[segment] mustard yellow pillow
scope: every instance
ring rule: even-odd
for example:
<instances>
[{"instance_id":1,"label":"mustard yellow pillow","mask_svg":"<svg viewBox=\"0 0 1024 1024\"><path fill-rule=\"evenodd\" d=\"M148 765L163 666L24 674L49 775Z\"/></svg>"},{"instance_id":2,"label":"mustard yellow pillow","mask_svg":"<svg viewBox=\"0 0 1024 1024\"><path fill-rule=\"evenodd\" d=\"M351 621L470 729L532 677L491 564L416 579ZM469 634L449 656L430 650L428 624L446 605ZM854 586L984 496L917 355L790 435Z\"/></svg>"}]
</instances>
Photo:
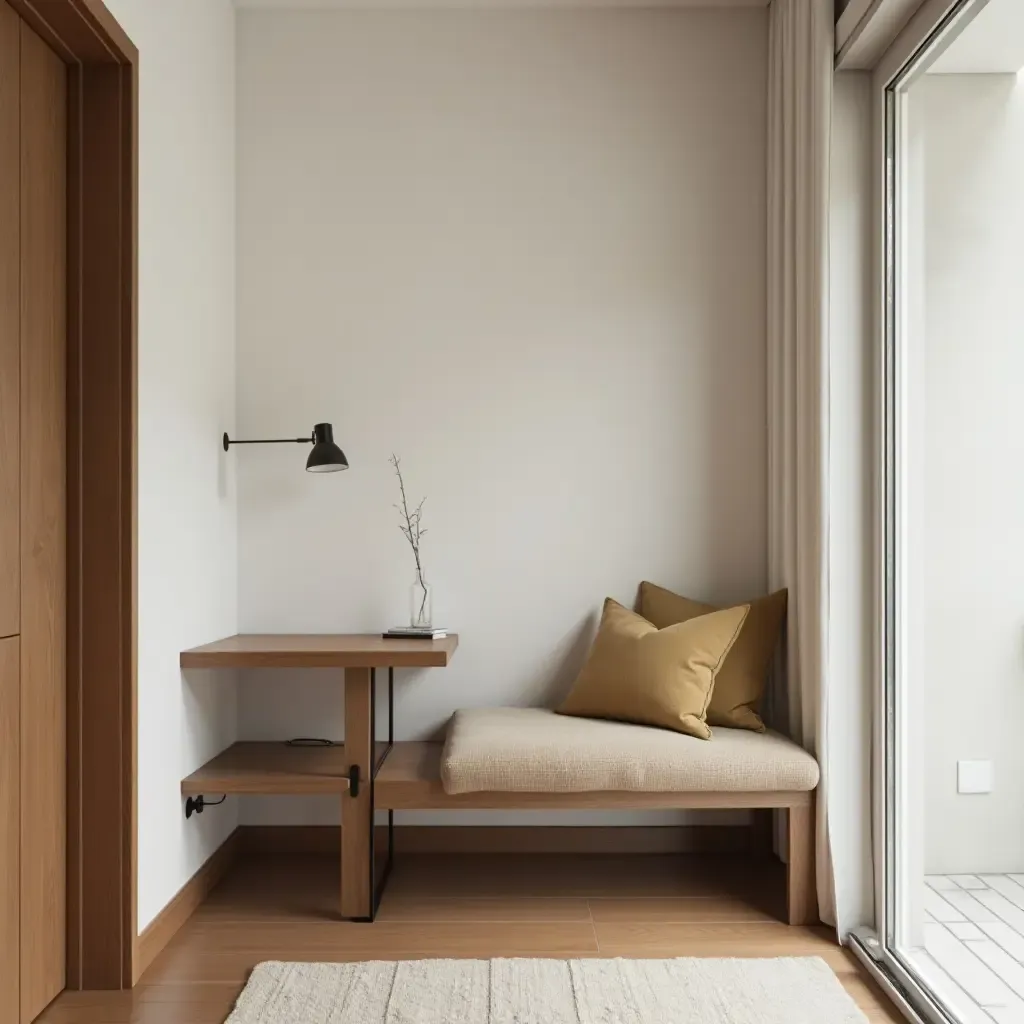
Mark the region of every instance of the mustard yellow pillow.
<instances>
[{"instance_id":1,"label":"mustard yellow pillow","mask_svg":"<svg viewBox=\"0 0 1024 1024\"><path fill-rule=\"evenodd\" d=\"M768 672L786 614L788 592L784 589L772 594L749 602L749 614L716 679L707 715L708 724L748 729L763 732L765 727L757 711L764 689ZM691 600L646 581L640 584L639 614L660 629L707 615L718 610L715 606Z\"/></svg>"},{"instance_id":2,"label":"mustard yellow pillow","mask_svg":"<svg viewBox=\"0 0 1024 1024\"><path fill-rule=\"evenodd\" d=\"M645 619L609 598L605 602L601 622L587 661L566 701L557 709L560 714L613 719L665 727L703 739L710 739L711 732L704 718L718 672L739 633L749 610L744 606L714 612L659 630Z\"/></svg>"}]
</instances>

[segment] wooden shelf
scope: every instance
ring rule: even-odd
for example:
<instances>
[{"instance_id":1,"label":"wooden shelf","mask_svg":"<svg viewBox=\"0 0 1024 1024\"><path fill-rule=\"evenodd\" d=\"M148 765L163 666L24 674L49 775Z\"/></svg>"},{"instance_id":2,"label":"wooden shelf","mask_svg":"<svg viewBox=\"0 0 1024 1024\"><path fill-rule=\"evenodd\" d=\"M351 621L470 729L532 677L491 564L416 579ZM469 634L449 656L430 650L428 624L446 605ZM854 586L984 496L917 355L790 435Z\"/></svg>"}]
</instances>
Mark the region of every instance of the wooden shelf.
<instances>
[{"instance_id":1,"label":"wooden shelf","mask_svg":"<svg viewBox=\"0 0 1024 1024\"><path fill-rule=\"evenodd\" d=\"M336 668L445 667L458 647L458 636L453 634L437 641L419 640L385 639L378 634L239 634L188 650L180 652L180 668Z\"/></svg>"},{"instance_id":2,"label":"wooden shelf","mask_svg":"<svg viewBox=\"0 0 1024 1024\"><path fill-rule=\"evenodd\" d=\"M278 742L239 742L226 749L181 782L182 796L225 794L291 795L296 794L339 794L348 790L348 780L344 775L347 765L343 744L327 747L297 747ZM377 757L381 756L387 744L377 743Z\"/></svg>"}]
</instances>

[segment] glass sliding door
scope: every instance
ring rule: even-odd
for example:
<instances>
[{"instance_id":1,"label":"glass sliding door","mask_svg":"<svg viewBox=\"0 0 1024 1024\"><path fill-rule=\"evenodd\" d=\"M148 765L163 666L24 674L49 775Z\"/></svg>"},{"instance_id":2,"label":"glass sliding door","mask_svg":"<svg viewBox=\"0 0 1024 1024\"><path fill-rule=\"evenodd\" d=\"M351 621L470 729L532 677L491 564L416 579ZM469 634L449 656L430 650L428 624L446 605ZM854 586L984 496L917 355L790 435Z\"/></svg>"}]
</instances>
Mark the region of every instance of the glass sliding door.
<instances>
[{"instance_id":1,"label":"glass sliding door","mask_svg":"<svg viewBox=\"0 0 1024 1024\"><path fill-rule=\"evenodd\" d=\"M884 760L879 786L881 843L879 929L874 952L925 1020L966 1024L1024 1024L1024 0L965 0L947 5L908 47L901 63L876 81L884 111L884 337L882 367L883 674Z\"/></svg>"}]
</instances>

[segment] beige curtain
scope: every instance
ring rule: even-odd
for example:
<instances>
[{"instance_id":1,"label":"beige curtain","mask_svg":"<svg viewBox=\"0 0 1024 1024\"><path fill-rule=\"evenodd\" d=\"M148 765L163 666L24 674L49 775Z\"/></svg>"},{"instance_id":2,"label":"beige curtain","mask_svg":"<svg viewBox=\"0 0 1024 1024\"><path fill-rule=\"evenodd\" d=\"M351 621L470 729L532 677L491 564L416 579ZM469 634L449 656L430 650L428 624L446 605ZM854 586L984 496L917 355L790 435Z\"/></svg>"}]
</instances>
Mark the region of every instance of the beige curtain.
<instances>
[{"instance_id":1,"label":"beige curtain","mask_svg":"<svg viewBox=\"0 0 1024 1024\"><path fill-rule=\"evenodd\" d=\"M828 428L828 300L829 156L833 70L833 0L772 0L769 12L768 153L768 249L769 579L772 588L787 586L790 594L787 655L773 698L773 719L818 758L822 771L817 814L817 885L820 917L844 932L844 921L837 905L830 832L827 647L828 635Z\"/></svg>"}]
</instances>

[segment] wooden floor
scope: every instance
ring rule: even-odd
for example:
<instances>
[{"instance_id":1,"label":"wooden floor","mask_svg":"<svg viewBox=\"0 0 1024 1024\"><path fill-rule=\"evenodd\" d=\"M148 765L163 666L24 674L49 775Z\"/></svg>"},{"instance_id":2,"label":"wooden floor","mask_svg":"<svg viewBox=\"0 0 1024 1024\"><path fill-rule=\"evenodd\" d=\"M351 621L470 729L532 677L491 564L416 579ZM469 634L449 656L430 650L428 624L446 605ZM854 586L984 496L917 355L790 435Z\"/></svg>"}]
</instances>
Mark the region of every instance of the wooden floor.
<instances>
[{"instance_id":1,"label":"wooden floor","mask_svg":"<svg viewBox=\"0 0 1024 1024\"><path fill-rule=\"evenodd\" d=\"M337 858L290 855L249 860L236 866L144 976L133 993L64 993L40 1020L50 1024L220 1024L228 1014L253 965L267 959L327 961L445 957L529 957L822 956L872 1022L902 1022L847 952L836 945L825 928L792 928L782 923L784 877L781 864L738 856L407 855L398 859L375 925L337 922Z\"/></svg>"}]
</instances>

